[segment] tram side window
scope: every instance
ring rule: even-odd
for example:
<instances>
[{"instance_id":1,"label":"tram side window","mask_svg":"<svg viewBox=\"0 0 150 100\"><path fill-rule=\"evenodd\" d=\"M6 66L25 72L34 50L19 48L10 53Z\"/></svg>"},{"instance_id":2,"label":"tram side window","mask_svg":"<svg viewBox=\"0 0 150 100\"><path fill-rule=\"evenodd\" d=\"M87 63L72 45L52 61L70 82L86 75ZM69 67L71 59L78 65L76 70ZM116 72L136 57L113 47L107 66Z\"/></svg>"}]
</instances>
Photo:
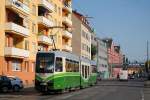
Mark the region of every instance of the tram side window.
<instances>
[{"instance_id":1,"label":"tram side window","mask_svg":"<svg viewBox=\"0 0 150 100\"><path fill-rule=\"evenodd\" d=\"M67 59L66 60L66 64L65 69L66 67L66 72L72 72L72 67L71 69L72 66L71 61Z\"/></svg>"},{"instance_id":2,"label":"tram side window","mask_svg":"<svg viewBox=\"0 0 150 100\"><path fill-rule=\"evenodd\" d=\"M82 75L84 78L84 65L82 65Z\"/></svg>"},{"instance_id":3,"label":"tram side window","mask_svg":"<svg viewBox=\"0 0 150 100\"><path fill-rule=\"evenodd\" d=\"M58 57L56 58L56 62L55 71L58 72L62 72L63 68L62 58Z\"/></svg>"},{"instance_id":4,"label":"tram side window","mask_svg":"<svg viewBox=\"0 0 150 100\"><path fill-rule=\"evenodd\" d=\"M66 70L66 72L69 72L69 60L66 59L65 63L66 62L65 66Z\"/></svg>"},{"instance_id":5,"label":"tram side window","mask_svg":"<svg viewBox=\"0 0 150 100\"><path fill-rule=\"evenodd\" d=\"M79 72L79 62L75 62L75 72Z\"/></svg>"},{"instance_id":6,"label":"tram side window","mask_svg":"<svg viewBox=\"0 0 150 100\"><path fill-rule=\"evenodd\" d=\"M74 72L74 61L70 61L70 72Z\"/></svg>"},{"instance_id":7,"label":"tram side window","mask_svg":"<svg viewBox=\"0 0 150 100\"><path fill-rule=\"evenodd\" d=\"M79 63L75 61L67 59L66 58L66 62L65 69L66 67L66 72L79 72Z\"/></svg>"},{"instance_id":8,"label":"tram side window","mask_svg":"<svg viewBox=\"0 0 150 100\"><path fill-rule=\"evenodd\" d=\"M87 70L87 66L85 66L85 78L87 78L88 71Z\"/></svg>"},{"instance_id":9,"label":"tram side window","mask_svg":"<svg viewBox=\"0 0 150 100\"><path fill-rule=\"evenodd\" d=\"M88 72L88 77L90 73L89 69L89 65L87 68Z\"/></svg>"}]
</instances>

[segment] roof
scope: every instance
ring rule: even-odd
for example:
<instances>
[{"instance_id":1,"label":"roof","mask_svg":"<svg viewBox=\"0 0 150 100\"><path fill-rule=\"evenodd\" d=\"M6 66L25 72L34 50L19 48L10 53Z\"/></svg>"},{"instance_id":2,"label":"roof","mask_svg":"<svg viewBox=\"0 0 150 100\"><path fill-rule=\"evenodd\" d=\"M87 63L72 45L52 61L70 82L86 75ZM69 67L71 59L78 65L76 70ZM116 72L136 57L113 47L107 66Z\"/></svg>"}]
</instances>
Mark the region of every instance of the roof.
<instances>
[{"instance_id":1,"label":"roof","mask_svg":"<svg viewBox=\"0 0 150 100\"><path fill-rule=\"evenodd\" d=\"M84 17L84 15L80 13L75 10L73 10L73 13L82 23L91 33L93 33L93 29L91 27L89 22L86 17L85 15Z\"/></svg>"}]
</instances>

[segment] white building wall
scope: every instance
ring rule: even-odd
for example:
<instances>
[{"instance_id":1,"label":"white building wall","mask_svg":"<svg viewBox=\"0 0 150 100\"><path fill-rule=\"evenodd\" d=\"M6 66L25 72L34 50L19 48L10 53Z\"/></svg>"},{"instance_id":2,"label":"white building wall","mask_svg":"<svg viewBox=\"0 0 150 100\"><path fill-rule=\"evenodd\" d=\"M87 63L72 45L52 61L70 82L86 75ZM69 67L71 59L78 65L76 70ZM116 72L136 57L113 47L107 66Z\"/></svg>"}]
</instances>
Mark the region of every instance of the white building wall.
<instances>
[{"instance_id":1,"label":"white building wall","mask_svg":"<svg viewBox=\"0 0 150 100\"><path fill-rule=\"evenodd\" d=\"M100 39L97 39L98 45L98 72L108 71L108 56L106 44Z\"/></svg>"}]
</instances>

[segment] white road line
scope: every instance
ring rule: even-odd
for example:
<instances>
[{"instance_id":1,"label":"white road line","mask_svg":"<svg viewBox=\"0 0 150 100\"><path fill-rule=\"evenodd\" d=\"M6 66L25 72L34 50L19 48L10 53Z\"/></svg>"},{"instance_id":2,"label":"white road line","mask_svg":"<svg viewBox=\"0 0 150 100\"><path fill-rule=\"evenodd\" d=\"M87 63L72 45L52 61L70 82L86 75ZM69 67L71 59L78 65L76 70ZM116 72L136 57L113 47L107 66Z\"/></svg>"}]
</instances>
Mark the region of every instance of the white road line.
<instances>
[{"instance_id":1,"label":"white road line","mask_svg":"<svg viewBox=\"0 0 150 100\"><path fill-rule=\"evenodd\" d=\"M142 89L141 92L141 100L144 100L144 94Z\"/></svg>"}]
</instances>

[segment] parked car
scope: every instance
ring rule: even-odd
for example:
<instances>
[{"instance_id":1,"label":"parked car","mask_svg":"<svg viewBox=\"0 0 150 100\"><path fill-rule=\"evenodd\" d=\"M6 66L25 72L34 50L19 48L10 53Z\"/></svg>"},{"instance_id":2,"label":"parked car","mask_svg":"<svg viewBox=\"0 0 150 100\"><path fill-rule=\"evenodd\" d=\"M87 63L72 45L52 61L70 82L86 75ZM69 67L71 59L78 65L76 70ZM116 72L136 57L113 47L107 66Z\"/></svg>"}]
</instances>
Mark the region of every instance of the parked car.
<instances>
[{"instance_id":1,"label":"parked car","mask_svg":"<svg viewBox=\"0 0 150 100\"><path fill-rule=\"evenodd\" d=\"M5 93L12 89L12 87L11 80L6 76L0 75L0 91Z\"/></svg>"},{"instance_id":2,"label":"parked car","mask_svg":"<svg viewBox=\"0 0 150 100\"><path fill-rule=\"evenodd\" d=\"M19 78L15 76L9 76L7 77L11 80L12 88L14 92L19 92L22 88L23 90L24 85L23 87L23 81Z\"/></svg>"}]
</instances>

